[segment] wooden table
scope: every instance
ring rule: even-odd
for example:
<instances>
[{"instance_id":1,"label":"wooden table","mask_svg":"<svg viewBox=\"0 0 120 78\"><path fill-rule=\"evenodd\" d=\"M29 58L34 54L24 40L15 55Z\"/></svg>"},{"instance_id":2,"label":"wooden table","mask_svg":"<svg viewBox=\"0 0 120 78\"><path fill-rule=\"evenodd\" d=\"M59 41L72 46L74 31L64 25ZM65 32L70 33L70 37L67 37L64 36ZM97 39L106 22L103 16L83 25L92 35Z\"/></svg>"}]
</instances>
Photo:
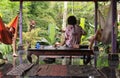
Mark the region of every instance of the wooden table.
<instances>
[{"instance_id":1,"label":"wooden table","mask_svg":"<svg viewBox=\"0 0 120 78\"><path fill-rule=\"evenodd\" d=\"M90 55L94 55L94 54L93 50L92 50L85 48L76 49L63 47L61 48L48 48L40 49L30 48L27 50L28 54L27 53L27 58L30 63L32 63L32 59L31 55L33 54L37 56L38 58L36 62L37 64L39 61L39 56L77 56Z\"/></svg>"}]
</instances>

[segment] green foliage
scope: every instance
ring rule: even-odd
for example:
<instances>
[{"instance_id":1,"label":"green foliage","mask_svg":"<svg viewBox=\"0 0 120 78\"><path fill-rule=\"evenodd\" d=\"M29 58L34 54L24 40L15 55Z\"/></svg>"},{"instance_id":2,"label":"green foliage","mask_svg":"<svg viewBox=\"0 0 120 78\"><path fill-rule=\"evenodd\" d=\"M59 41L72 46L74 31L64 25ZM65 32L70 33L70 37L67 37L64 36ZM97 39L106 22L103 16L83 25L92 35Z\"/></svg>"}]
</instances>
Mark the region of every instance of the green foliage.
<instances>
[{"instance_id":1,"label":"green foliage","mask_svg":"<svg viewBox=\"0 0 120 78\"><path fill-rule=\"evenodd\" d=\"M53 44L55 41L55 33L56 35L55 31L56 31L55 25L51 24L49 24L49 28L48 31L50 40L50 44L51 42Z\"/></svg>"},{"instance_id":2,"label":"green foliage","mask_svg":"<svg viewBox=\"0 0 120 78\"><path fill-rule=\"evenodd\" d=\"M34 45L35 45L36 41L40 40L40 38L39 33L41 29L39 28L35 29L34 29L30 32L23 32L23 43L25 43L29 42Z\"/></svg>"},{"instance_id":3,"label":"green foliage","mask_svg":"<svg viewBox=\"0 0 120 78\"><path fill-rule=\"evenodd\" d=\"M0 3L1 7L0 8L0 12L2 15L2 17L4 21L4 23L8 24L13 17L15 17L15 14L16 16L19 10L19 4L18 3L20 2L12 3L11 1L7 0L2 0Z\"/></svg>"},{"instance_id":4,"label":"green foliage","mask_svg":"<svg viewBox=\"0 0 120 78\"><path fill-rule=\"evenodd\" d=\"M104 52L100 53L100 55L98 56L97 63L97 67L101 68L102 67L108 66L108 54L107 54Z\"/></svg>"},{"instance_id":5,"label":"green foliage","mask_svg":"<svg viewBox=\"0 0 120 78\"><path fill-rule=\"evenodd\" d=\"M32 21L32 19L36 21L36 28L41 28L40 36L43 36L49 40L51 39L47 38L48 34L47 35L48 26L51 22L52 23L58 27L60 30L62 27L63 11L63 2L46 2L44 1L40 2L34 1L36 2L23 2L23 24L22 22L23 26L23 33L26 33L27 32L29 28L29 23L31 19ZM80 2L74 2L74 8L71 2L68 2L68 14L69 16L72 12L72 7L74 10L74 15L78 18L85 17L87 22L92 22L92 20L88 20L90 21L87 20L93 18L93 14L95 13L91 12L88 12L94 10L93 7L94 4L92 3L84 3L84 4ZM9 23L9 22L11 19L12 18L16 15L19 10L19 2L12 2L8 0L2 0L0 4L1 5L3 6L1 7L0 8L0 12L3 16L2 18L4 19L5 23ZM89 24L87 25L84 26L89 28ZM59 33L59 31L56 31L56 33ZM58 42L60 39L57 38ZM27 37L23 38L25 37L22 38L24 39ZM89 5L89 7L86 6ZM88 30L87 33L89 32ZM24 40L23 41L24 43Z\"/></svg>"},{"instance_id":6,"label":"green foliage","mask_svg":"<svg viewBox=\"0 0 120 78\"><path fill-rule=\"evenodd\" d=\"M0 50L3 55L5 55L11 53L12 51L11 45L7 45L2 43L0 43Z\"/></svg>"}]
</instances>

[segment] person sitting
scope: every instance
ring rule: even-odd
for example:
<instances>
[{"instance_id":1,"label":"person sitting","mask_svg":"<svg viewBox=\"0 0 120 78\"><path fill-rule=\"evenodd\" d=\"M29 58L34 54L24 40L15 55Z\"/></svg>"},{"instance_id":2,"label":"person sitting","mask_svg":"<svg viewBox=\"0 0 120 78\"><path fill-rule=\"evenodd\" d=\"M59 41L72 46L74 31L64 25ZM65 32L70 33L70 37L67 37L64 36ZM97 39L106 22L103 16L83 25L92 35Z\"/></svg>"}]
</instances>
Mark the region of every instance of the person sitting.
<instances>
[{"instance_id":1,"label":"person sitting","mask_svg":"<svg viewBox=\"0 0 120 78\"><path fill-rule=\"evenodd\" d=\"M81 46L79 46L81 42L81 39L82 35L86 35L86 33L82 28L82 27L77 24L77 20L75 16L69 16L67 20L68 25L67 26L64 33L65 33L65 39L62 44L62 46L65 46L71 48L78 48ZM70 60L69 65L71 62L71 58L70 56ZM67 59L63 57L64 58L63 61L64 63L64 59ZM65 62L66 62L66 61L65 60Z\"/></svg>"},{"instance_id":2,"label":"person sitting","mask_svg":"<svg viewBox=\"0 0 120 78\"><path fill-rule=\"evenodd\" d=\"M67 26L65 32L65 39L63 43L61 44L64 45L67 47L74 48L79 48L79 43L80 45L82 35L86 35L86 33L82 28L82 27L77 24L77 20L75 16L69 16L67 20L68 25Z\"/></svg>"}]
</instances>

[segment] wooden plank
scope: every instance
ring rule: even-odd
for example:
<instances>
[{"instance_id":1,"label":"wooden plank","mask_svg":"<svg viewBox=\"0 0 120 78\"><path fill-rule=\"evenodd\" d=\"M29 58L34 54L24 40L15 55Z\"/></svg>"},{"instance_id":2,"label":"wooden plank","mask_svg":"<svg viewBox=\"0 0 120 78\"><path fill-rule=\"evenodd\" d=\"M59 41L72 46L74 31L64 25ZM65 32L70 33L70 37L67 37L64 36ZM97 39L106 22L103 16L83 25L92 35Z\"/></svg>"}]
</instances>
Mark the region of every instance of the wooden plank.
<instances>
[{"instance_id":1,"label":"wooden plank","mask_svg":"<svg viewBox=\"0 0 120 78\"><path fill-rule=\"evenodd\" d=\"M38 76L48 76L49 70L49 65L40 65L39 70L37 73Z\"/></svg>"},{"instance_id":2,"label":"wooden plank","mask_svg":"<svg viewBox=\"0 0 120 78\"><path fill-rule=\"evenodd\" d=\"M58 76L63 77L67 76L67 66L65 65L51 65L50 68L51 69L49 73L49 76Z\"/></svg>"},{"instance_id":3,"label":"wooden plank","mask_svg":"<svg viewBox=\"0 0 120 78\"><path fill-rule=\"evenodd\" d=\"M7 64L2 65L4 66L0 66L0 73L1 71L4 75L5 74L12 69L13 65L9 63Z\"/></svg>"},{"instance_id":4,"label":"wooden plank","mask_svg":"<svg viewBox=\"0 0 120 78\"><path fill-rule=\"evenodd\" d=\"M59 56L64 55L69 55L67 56L71 55L74 56L74 55L78 56L86 54L84 55L93 55L93 53L94 55L93 50L87 49L74 49L66 48L62 48L58 49L60 48L56 49L36 49L30 48L32 49L28 49L28 53L32 54L30 53L37 55L61 55Z\"/></svg>"},{"instance_id":5,"label":"wooden plank","mask_svg":"<svg viewBox=\"0 0 120 78\"><path fill-rule=\"evenodd\" d=\"M8 75L13 75L20 76L24 74L25 72L26 71L32 67L34 65L32 64L19 64L21 65L16 66L18 67L12 68L13 69L6 74Z\"/></svg>"},{"instance_id":6,"label":"wooden plank","mask_svg":"<svg viewBox=\"0 0 120 78\"><path fill-rule=\"evenodd\" d=\"M97 70L97 69L91 66L87 66L86 64L86 66L82 65L41 65L37 68L39 69L35 71L38 71L36 72L36 76L43 77L82 77L95 76L100 77L101 75Z\"/></svg>"},{"instance_id":7,"label":"wooden plank","mask_svg":"<svg viewBox=\"0 0 120 78\"><path fill-rule=\"evenodd\" d=\"M33 78L36 77L40 78L38 77L44 77L42 78L46 77L44 78L49 77L53 77L51 78L55 77L54 78L58 77L62 77L69 78L67 77L74 78L78 77L76 78L80 77L84 78L84 77L88 78L88 76L92 76L101 77L101 75L97 70L97 69L92 66L88 65L59 65L53 64L55 65L51 64L45 64L41 65L33 65L33 67L27 71L28 72L23 75L25 76ZM21 72L20 70L19 73L19 74L18 73L18 71L17 74L15 72L17 72L15 71L13 71L14 73L10 74L11 75L17 75L22 75ZM20 69L22 68L23 70L23 68L27 66L22 67L20 67L23 65L15 67L17 68L15 69ZM27 65L29 67L27 64L24 65Z\"/></svg>"},{"instance_id":8,"label":"wooden plank","mask_svg":"<svg viewBox=\"0 0 120 78\"><path fill-rule=\"evenodd\" d=\"M66 76L67 75L66 71L67 73L67 66L59 65L40 65L39 70L37 73L37 76Z\"/></svg>"},{"instance_id":9,"label":"wooden plank","mask_svg":"<svg viewBox=\"0 0 120 78\"><path fill-rule=\"evenodd\" d=\"M39 71L39 65L33 65L33 67L31 69L27 71L25 75L28 76L36 76L38 71Z\"/></svg>"},{"instance_id":10,"label":"wooden plank","mask_svg":"<svg viewBox=\"0 0 120 78\"><path fill-rule=\"evenodd\" d=\"M76 76L84 77L87 76L100 76L100 73L96 70L97 69L92 66L88 65L70 65L69 64L68 68L67 72L68 70L68 75L73 77Z\"/></svg>"},{"instance_id":11,"label":"wooden plank","mask_svg":"<svg viewBox=\"0 0 120 78\"><path fill-rule=\"evenodd\" d=\"M7 63L1 66L0 67L0 78L17 78L15 76L11 76L6 74L12 69L13 65L9 63Z\"/></svg>"}]
</instances>

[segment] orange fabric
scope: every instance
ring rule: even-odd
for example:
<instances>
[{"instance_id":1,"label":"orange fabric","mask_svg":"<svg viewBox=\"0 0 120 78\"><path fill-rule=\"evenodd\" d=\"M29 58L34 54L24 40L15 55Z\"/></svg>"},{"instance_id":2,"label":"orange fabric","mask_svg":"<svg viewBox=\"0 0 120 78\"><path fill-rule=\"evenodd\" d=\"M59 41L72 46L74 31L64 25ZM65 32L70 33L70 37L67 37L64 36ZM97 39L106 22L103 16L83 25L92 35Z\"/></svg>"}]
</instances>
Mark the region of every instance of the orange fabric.
<instances>
[{"instance_id":1,"label":"orange fabric","mask_svg":"<svg viewBox=\"0 0 120 78\"><path fill-rule=\"evenodd\" d=\"M7 26L6 28L3 22L1 16L0 18L0 41L5 44L12 44L12 39L13 39L12 35L7 28ZM17 37L17 32L18 18L18 14L16 17L12 19L12 20L8 25L8 27L12 27L11 26L15 28L14 39L18 38Z\"/></svg>"},{"instance_id":2,"label":"orange fabric","mask_svg":"<svg viewBox=\"0 0 120 78\"><path fill-rule=\"evenodd\" d=\"M15 28L15 32L14 37L16 40L17 36L17 32L18 26L17 28L18 24L18 14L16 17L12 19L12 21L6 26L10 27L11 27L11 26Z\"/></svg>"},{"instance_id":3,"label":"orange fabric","mask_svg":"<svg viewBox=\"0 0 120 78\"><path fill-rule=\"evenodd\" d=\"M9 31L8 30L5 26L3 22L1 16L0 18L0 41L5 44L12 44L12 38Z\"/></svg>"},{"instance_id":4,"label":"orange fabric","mask_svg":"<svg viewBox=\"0 0 120 78\"><path fill-rule=\"evenodd\" d=\"M7 25L8 27L12 26L16 29L17 24L18 26L18 14L16 17L12 19L10 23Z\"/></svg>"},{"instance_id":5,"label":"orange fabric","mask_svg":"<svg viewBox=\"0 0 120 78\"><path fill-rule=\"evenodd\" d=\"M6 29L1 17L0 15L0 31Z\"/></svg>"}]
</instances>

